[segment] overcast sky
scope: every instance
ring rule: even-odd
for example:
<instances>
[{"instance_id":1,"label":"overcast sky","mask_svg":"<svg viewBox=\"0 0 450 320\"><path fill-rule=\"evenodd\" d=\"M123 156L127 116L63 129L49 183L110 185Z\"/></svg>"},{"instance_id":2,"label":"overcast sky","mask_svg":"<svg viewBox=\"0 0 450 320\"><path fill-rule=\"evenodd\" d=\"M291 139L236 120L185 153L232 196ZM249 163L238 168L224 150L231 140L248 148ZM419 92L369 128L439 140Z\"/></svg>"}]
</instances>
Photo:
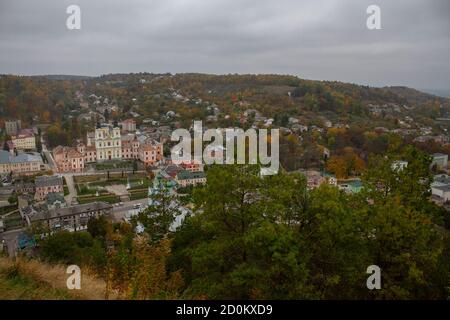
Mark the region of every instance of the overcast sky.
<instances>
[{"instance_id":1,"label":"overcast sky","mask_svg":"<svg viewBox=\"0 0 450 320\"><path fill-rule=\"evenodd\" d=\"M25 74L63 74L94 75L122 72L191 72L214 73L268 73L291 74L310 79L335 80L380 86L387 85L406 85L417 88L450 90L450 0L177 0L0 0L0 73ZM381 6L382 30L368 30L366 26L367 8L371 3ZM66 9L71 3L81 7L81 30L67 30L66 25Z\"/></svg>"}]
</instances>

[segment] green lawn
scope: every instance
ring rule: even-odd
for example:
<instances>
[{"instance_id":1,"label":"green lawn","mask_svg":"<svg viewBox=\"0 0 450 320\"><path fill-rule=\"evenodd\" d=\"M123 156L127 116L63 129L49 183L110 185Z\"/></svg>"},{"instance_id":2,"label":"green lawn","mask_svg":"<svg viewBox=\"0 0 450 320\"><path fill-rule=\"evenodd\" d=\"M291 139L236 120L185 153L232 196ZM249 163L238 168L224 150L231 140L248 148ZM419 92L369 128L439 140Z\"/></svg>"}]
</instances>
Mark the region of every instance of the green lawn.
<instances>
[{"instance_id":1,"label":"green lawn","mask_svg":"<svg viewBox=\"0 0 450 320\"><path fill-rule=\"evenodd\" d=\"M1 216L10 212L17 210L18 208L17 204L13 204L15 205L4 206L6 207L0 207L0 216Z\"/></svg>"},{"instance_id":2,"label":"green lawn","mask_svg":"<svg viewBox=\"0 0 450 320\"><path fill-rule=\"evenodd\" d=\"M106 195L108 196L90 197L78 197L77 200L79 204L84 204L89 203L103 201L101 202L106 202L112 204L120 202L120 197L113 195Z\"/></svg>"},{"instance_id":3,"label":"green lawn","mask_svg":"<svg viewBox=\"0 0 450 320\"><path fill-rule=\"evenodd\" d=\"M145 188L145 190L139 190L136 192L130 192L130 199L131 201L135 200L144 199L148 197L148 192Z\"/></svg>"},{"instance_id":4,"label":"green lawn","mask_svg":"<svg viewBox=\"0 0 450 320\"><path fill-rule=\"evenodd\" d=\"M131 161L117 161L117 162L97 163L95 166L97 171L98 170L103 170L122 169L132 169L133 167L133 162Z\"/></svg>"},{"instance_id":5,"label":"green lawn","mask_svg":"<svg viewBox=\"0 0 450 320\"><path fill-rule=\"evenodd\" d=\"M9 230L22 227L23 223L22 219L19 212L18 212L4 218L4 220L5 226L7 230Z\"/></svg>"}]
</instances>

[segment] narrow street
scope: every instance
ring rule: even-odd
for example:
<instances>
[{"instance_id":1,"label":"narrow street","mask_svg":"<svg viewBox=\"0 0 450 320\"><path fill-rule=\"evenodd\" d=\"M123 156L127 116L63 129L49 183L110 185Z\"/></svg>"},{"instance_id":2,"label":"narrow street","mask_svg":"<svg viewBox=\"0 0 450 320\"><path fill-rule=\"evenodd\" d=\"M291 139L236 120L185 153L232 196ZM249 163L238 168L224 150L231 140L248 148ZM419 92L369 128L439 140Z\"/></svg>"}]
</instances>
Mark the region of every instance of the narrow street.
<instances>
[{"instance_id":1,"label":"narrow street","mask_svg":"<svg viewBox=\"0 0 450 320\"><path fill-rule=\"evenodd\" d=\"M73 174L61 174L61 175L66 182L69 192L69 193L65 198L67 204L72 204L75 199L76 201L77 195L77 190L76 190L73 178Z\"/></svg>"},{"instance_id":2,"label":"narrow street","mask_svg":"<svg viewBox=\"0 0 450 320\"><path fill-rule=\"evenodd\" d=\"M43 138L41 138L42 152L45 156L48 162L48 165L51 170L55 172L57 171L56 163L55 162L51 153L47 148L45 144L45 142Z\"/></svg>"}]
</instances>

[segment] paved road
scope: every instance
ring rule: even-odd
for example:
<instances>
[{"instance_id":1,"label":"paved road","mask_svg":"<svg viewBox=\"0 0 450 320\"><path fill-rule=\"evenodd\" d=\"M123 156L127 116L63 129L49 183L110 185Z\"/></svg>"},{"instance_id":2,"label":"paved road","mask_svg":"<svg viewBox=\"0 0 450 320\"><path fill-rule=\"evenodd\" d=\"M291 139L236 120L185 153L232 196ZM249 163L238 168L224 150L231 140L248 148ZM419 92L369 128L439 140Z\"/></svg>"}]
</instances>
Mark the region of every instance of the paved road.
<instances>
[{"instance_id":1,"label":"paved road","mask_svg":"<svg viewBox=\"0 0 450 320\"><path fill-rule=\"evenodd\" d=\"M5 245L7 246L8 252L9 257L15 257L17 253L18 245L18 238L19 234L23 232L23 229L16 229L18 230L7 231L3 233L0 233L0 241L4 241Z\"/></svg>"},{"instance_id":2,"label":"paved road","mask_svg":"<svg viewBox=\"0 0 450 320\"><path fill-rule=\"evenodd\" d=\"M134 209L135 204L141 204L142 207L147 206L148 202L147 198L143 199L126 202L119 206L118 205L114 205L112 216L112 218L114 222L118 222L122 221L125 215L128 211Z\"/></svg>"},{"instance_id":3,"label":"paved road","mask_svg":"<svg viewBox=\"0 0 450 320\"><path fill-rule=\"evenodd\" d=\"M41 138L42 150L43 154L44 153L49 165L50 169L55 172L57 171L57 167L53 157L51 153L47 148L43 139L44 138Z\"/></svg>"},{"instance_id":4,"label":"paved road","mask_svg":"<svg viewBox=\"0 0 450 320\"><path fill-rule=\"evenodd\" d=\"M76 200L77 196L77 190L76 190L73 178L73 174L59 174L65 179L69 192L69 193L65 198L67 204L72 204L73 201Z\"/></svg>"}]
</instances>

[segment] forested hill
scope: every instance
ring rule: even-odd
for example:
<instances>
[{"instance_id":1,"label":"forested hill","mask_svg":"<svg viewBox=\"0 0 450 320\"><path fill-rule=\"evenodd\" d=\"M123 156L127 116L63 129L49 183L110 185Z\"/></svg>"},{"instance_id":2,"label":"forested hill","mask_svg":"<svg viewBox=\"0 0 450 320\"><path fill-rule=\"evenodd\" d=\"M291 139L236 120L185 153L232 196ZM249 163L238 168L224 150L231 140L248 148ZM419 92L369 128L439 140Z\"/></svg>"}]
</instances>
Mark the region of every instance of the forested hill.
<instances>
[{"instance_id":1,"label":"forested hill","mask_svg":"<svg viewBox=\"0 0 450 320\"><path fill-rule=\"evenodd\" d=\"M168 107L182 115L183 101L172 99L174 92L189 100L206 101L219 105L224 111L234 115L246 108L256 109L269 118L282 113L291 116L305 116L305 121L314 122L316 116L324 116L333 121L351 124L367 118L370 114L369 105L396 105L407 109L416 108L415 113L430 118L442 116L450 106L450 99L438 97L405 87L390 87L378 88L338 82L304 80L297 77L286 75L248 75L164 74L136 73L134 74L112 74L95 77L70 76L64 75L27 77L23 76L0 75L0 121L10 118L20 118L25 124L61 122L70 114L80 110L80 92L85 98L92 94L105 97L114 102L126 113L133 107L143 116L152 116L159 112L166 112ZM202 111L191 110L186 114L201 118L207 115Z\"/></svg>"},{"instance_id":2,"label":"forested hill","mask_svg":"<svg viewBox=\"0 0 450 320\"><path fill-rule=\"evenodd\" d=\"M427 93L414 89L406 87L400 86L393 86L389 87L385 87L384 89L389 91L401 97L405 98L408 103L417 103L415 104L425 103L430 100L437 100L443 103L448 102L449 98L435 95Z\"/></svg>"}]
</instances>

